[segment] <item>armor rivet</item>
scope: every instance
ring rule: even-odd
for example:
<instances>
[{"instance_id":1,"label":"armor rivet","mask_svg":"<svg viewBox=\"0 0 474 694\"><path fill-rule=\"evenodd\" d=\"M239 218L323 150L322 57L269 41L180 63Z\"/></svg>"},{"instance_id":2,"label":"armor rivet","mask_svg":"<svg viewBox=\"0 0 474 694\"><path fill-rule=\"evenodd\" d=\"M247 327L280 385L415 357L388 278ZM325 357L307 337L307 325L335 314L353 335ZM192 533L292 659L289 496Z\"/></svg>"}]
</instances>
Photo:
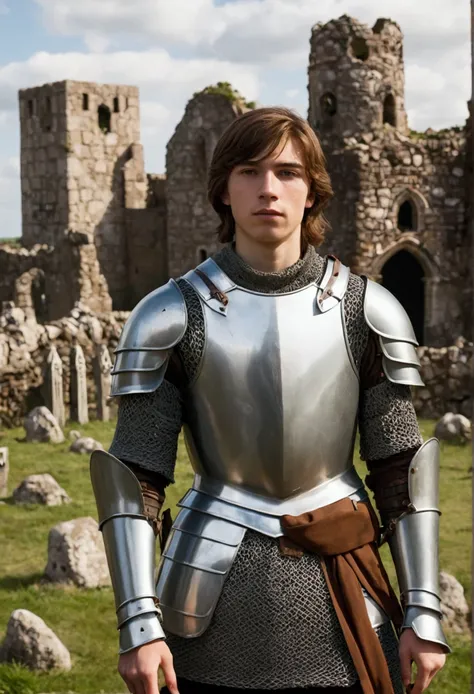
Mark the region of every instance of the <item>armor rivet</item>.
<instances>
[{"instance_id":1,"label":"armor rivet","mask_svg":"<svg viewBox=\"0 0 474 694\"><path fill-rule=\"evenodd\" d=\"M219 310L222 312L226 311L225 310L225 308L223 307L219 307Z\"/></svg>"},{"instance_id":2,"label":"armor rivet","mask_svg":"<svg viewBox=\"0 0 474 694\"><path fill-rule=\"evenodd\" d=\"M411 470L411 474L415 474L415 473L417 469L418 468L412 468Z\"/></svg>"},{"instance_id":3,"label":"armor rivet","mask_svg":"<svg viewBox=\"0 0 474 694\"><path fill-rule=\"evenodd\" d=\"M331 296L333 295L333 293L331 289L328 289L327 292L328 295Z\"/></svg>"}]
</instances>

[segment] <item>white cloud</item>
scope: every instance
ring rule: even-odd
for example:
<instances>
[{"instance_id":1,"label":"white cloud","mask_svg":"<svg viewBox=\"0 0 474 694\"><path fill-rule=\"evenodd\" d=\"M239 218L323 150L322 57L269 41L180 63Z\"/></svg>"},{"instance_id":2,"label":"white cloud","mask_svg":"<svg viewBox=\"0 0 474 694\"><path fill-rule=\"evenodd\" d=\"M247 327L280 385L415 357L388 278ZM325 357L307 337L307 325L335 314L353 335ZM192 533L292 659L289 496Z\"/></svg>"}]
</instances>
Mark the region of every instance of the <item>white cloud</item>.
<instances>
[{"instance_id":1,"label":"white cloud","mask_svg":"<svg viewBox=\"0 0 474 694\"><path fill-rule=\"evenodd\" d=\"M292 88L285 91L285 96L289 98L289 99L293 99L301 92L299 91L301 90Z\"/></svg>"},{"instance_id":2,"label":"white cloud","mask_svg":"<svg viewBox=\"0 0 474 694\"><path fill-rule=\"evenodd\" d=\"M193 93L216 81L229 81L247 98L254 99L258 96L259 88L258 71L251 66L210 59L178 59L171 57L167 51L159 49L140 52L136 51L126 51L98 54L75 53L53 54L45 52L36 53L24 62L12 62L0 68L0 111L17 110L17 90L64 79L138 85L144 99L151 100L165 108L183 106Z\"/></svg>"},{"instance_id":3,"label":"white cloud","mask_svg":"<svg viewBox=\"0 0 474 694\"><path fill-rule=\"evenodd\" d=\"M286 71L298 69L306 75L311 27L347 13L372 27L379 16L391 17L400 25L405 37L407 108L414 121L411 126L421 130L429 122L434 128L465 120L467 112L465 103L470 97L470 17L468 0L449 3L444 0L321 0L316 3L312 0L237 0L216 6L212 0L137 0L133 3L128 0L35 0L42 9L45 21L50 29L62 34L80 36L97 51L96 37L120 46L131 39L138 39L141 46L165 46L172 50L187 51L197 60L204 58L231 65L247 63L252 71L258 66L266 71L267 83L271 82L277 100L282 102L278 90L279 75ZM168 75L166 61L158 60L158 68ZM131 79L137 81L136 72L125 68ZM249 98L256 97L235 84ZM230 71L225 80L234 81ZM282 92L289 99L295 98Z\"/></svg>"},{"instance_id":4,"label":"white cloud","mask_svg":"<svg viewBox=\"0 0 474 694\"><path fill-rule=\"evenodd\" d=\"M21 205L21 199L19 175L20 165L18 156L10 156L0 163L0 208L2 211L2 223L0 229L0 238L6 238L18 235L21 231L18 227L18 216Z\"/></svg>"}]
</instances>

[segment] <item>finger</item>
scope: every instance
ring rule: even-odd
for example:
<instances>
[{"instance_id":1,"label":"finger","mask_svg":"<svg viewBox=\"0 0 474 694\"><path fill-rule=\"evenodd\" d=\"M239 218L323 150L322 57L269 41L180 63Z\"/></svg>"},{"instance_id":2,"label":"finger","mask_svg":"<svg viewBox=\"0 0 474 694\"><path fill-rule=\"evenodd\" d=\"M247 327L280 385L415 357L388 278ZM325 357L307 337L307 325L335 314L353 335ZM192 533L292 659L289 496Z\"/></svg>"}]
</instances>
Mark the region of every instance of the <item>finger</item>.
<instances>
[{"instance_id":1,"label":"finger","mask_svg":"<svg viewBox=\"0 0 474 694\"><path fill-rule=\"evenodd\" d=\"M179 694L176 675L174 670L172 657L166 655L162 660L160 665L163 672L166 684L170 694Z\"/></svg>"},{"instance_id":2,"label":"finger","mask_svg":"<svg viewBox=\"0 0 474 694\"><path fill-rule=\"evenodd\" d=\"M154 673L149 675L145 677L143 681L144 689L144 694L159 694L158 679L158 674Z\"/></svg>"},{"instance_id":3,"label":"finger","mask_svg":"<svg viewBox=\"0 0 474 694\"><path fill-rule=\"evenodd\" d=\"M417 668L417 673L415 683L412 690L412 694L421 694L428 686L430 678L430 672L423 668Z\"/></svg>"},{"instance_id":4,"label":"finger","mask_svg":"<svg viewBox=\"0 0 474 694\"><path fill-rule=\"evenodd\" d=\"M404 686L407 687L411 682L411 677L412 663L411 658L408 651L400 650L400 664L402 680Z\"/></svg>"}]
</instances>

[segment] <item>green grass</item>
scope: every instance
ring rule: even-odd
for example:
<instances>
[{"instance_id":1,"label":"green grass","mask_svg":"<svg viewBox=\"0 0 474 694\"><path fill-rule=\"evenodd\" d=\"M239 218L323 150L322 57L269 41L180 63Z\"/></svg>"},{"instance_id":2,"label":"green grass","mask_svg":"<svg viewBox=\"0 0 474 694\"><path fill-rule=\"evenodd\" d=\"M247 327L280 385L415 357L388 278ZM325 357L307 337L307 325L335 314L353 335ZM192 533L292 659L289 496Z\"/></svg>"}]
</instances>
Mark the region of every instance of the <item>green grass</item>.
<instances>
[{"instance_id":1,"label":"green grass","mask_svg":"<svg viewBox=\"0 0 474 694\"><path fill-rule=\"evenodd\" d=\"M6 431L0 441L0 446L8 445L10 453L9 494L29 474L50 472L72 497L72 504L60 507L24 506L12 505L10 501L0 507L0 530L2 541L2 560L0 564L0 640L4 636L6 625L12 610L19 608L28 609L43 618L70 650L73 666L70 673L36 674L18 666L0 665L0 694L33 694L71 691L83 694L116 693L128 691L116 671L117 657L117 637L111 588L90 590L39 584L47 561L47 536L52 526L62 521L89 515L97 517L89 479L89 457L68 453L69 441L59 445L23 443L24 429ZM442 511L440 567L457 576L469 597L471 588L470 561L471 476L468 472L471 462L471 447L442 446L441 506ZM465 638L451 638L455 653L448 658L448 664L430 688L430 694L464 694L469 690L470 672L470 641ZM192 482L192 474L183 445L180 440L175 485L169 489L167 503L175 514L175 504ZM107 447L112 439L115 423L92 422L85 426L71 425L66 428L66 433L73 427L98 439ZM433 422L421 422L425 439L432 435ZM387 552L383 547L388 570L393 579L394 573ZM358 461L359 472L364 475L364 466Z\"/></svg>"}]
</instances>

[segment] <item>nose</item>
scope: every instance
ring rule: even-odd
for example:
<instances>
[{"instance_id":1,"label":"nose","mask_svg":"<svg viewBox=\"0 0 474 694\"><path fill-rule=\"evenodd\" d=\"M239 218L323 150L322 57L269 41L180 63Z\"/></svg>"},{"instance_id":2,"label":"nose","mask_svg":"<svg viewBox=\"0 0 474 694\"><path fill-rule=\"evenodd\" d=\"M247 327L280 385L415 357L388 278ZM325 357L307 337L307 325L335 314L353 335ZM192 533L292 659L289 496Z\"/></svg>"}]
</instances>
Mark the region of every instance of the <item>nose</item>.
<instances>
[{"instance_id":1,"label":"nose","mask_svg":"<svg viewBox=\"0 0 474 694\"><path fill-rule=\"evenodd\" d=\"M259 193L259 198L263 200L274 200L278 199L277 189L277 185L278 181L276 177L272 171L268 171L263 173L261 185Z\"/></svg>"}]
</instances>

